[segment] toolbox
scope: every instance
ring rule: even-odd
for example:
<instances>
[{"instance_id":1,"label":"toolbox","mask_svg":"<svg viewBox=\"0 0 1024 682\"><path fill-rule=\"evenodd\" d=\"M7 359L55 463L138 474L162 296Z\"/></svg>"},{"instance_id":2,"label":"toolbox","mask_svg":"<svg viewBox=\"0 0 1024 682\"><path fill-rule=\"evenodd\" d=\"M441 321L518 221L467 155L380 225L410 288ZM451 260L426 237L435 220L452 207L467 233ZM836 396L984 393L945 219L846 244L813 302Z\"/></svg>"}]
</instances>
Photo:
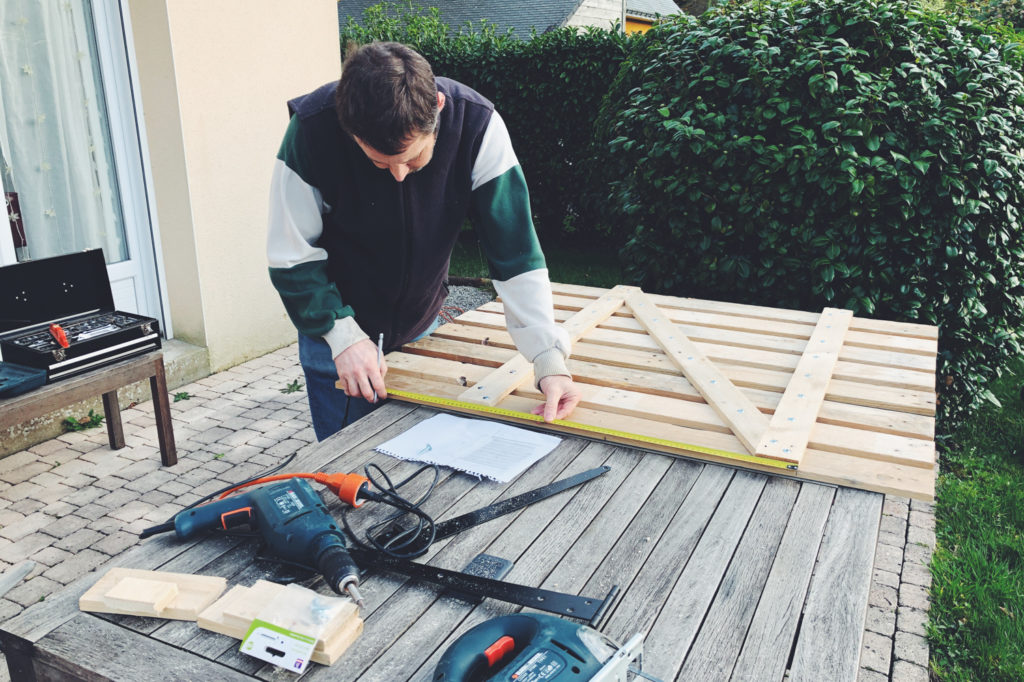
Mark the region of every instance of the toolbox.
<instances>
[{"instance_id":1,"label":"toolbox","mask_svg":"<svg viewBox=\"0 0 1024 682\"><path fill-rule=\"evenodd\" d=\"M0 351L4 361L44 370L49 383L157 349L161 347L158 319L115 310L112 291L102 250L93 249L71 254L24 262L0 268Z\"/></svg>"}]
</instances>

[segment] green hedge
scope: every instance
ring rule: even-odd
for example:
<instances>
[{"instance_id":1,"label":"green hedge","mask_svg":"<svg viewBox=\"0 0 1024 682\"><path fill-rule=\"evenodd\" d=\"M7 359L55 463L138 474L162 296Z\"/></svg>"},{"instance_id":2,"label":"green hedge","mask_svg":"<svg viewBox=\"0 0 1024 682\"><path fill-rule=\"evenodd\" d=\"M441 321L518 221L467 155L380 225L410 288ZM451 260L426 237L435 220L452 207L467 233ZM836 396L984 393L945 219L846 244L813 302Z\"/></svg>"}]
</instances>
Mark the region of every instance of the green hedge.
<instances>
[{"instance_id":1,"label":"green hedge","mask_svg":"<svg viewBox=\"0 0 1024 682\"><path fill-rule=\"evenodd\" d=\"M1021 209L1024 204L1024 82L1000 43L971 23L916 11L892 0L770 0L746 5L732 4L694 19L682 17L653 30L622 69L608 97L624 104L603 114L599 129L612 150L603 164L614 188L605 208L614 219L634 225L625 250L627 277L655 291L813 310L828 305L850 308L859 314L940 325L940 406L945 417L957 417L988 394L984 386L1021 350L1020 333L1024 326L1024 242L1021 235Z\"/></svg>"},{"instance_id":2,"label":"green hedge","mask_svg":"<svg viewBox=\"0 0 1024 682\"><path fill-rule=\"evenodd\" d=\"M472 87L493 101L509 129L512 141L529 184L535 221L542 239L549 241L570 234L578 238L582 227L578 218L586 181L586 164L591 158L592 125L600 109L602 98L626 55L629 39L615 32L592 28L582 32L568 28L551 31L524 41L497 32L492 24L485 23L449 28L441 20L437 9L427 9L411 4L382 3L368 9L359 20L350 18L341 33L342 45L388 39L409 45L428 58L436 75L451 77ZM599 236L595 231L586 235L589 240Z\"/></svg>"}]
</instances>

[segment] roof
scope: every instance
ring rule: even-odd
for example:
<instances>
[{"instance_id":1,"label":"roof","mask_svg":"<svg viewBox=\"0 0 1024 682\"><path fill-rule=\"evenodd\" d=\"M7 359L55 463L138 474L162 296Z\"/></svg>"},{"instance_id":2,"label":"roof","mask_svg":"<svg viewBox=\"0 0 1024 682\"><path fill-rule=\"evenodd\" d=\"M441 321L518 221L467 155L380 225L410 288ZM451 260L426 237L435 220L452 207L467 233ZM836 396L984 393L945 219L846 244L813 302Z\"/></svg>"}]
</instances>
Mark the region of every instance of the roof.
<instances>
[{"instance_id":1,"label":"roof","mask_svg":"<svg viewBox=\"0 0 1024 682\"><path fill-rule=\"evenodd\" d=\"M494 24L500 34L511 28L515 36L522 39L529 38L532 27L541 33L560 27L576 12L582 0L547 0L540 2L532 0L436 0L432 2L422 2L424 6L438 6L443 21L452 29L457 29L470 22L477 26L483 18ZM344 25L348 15L360 19L365 9L379 3L381 0L338 0L339 25ZM644 3L656 2L660 4L662 0L640 0ZM666 0L672 5L672 0Z\"/></svg>"},{"instance_id":2,"label":"roof","mask_svg":"<svg viewBox=\"0 0 1024 682\"><path fill-rule=\"evenodd\" d=\"M485 19L494 25L499 34L511 29L517 38L529 39L532 27L541 33L563 26L582 4L582 0L547 0L540 2L533 0L442 0L423 0L423 6L437 6L440 10L442 19L451 29L457 29L469 22L477 26ZM665 16L682 12L673 0L626 0L627 15L652 18L658 15ZM381 0L338 0L339 25L343 25L349 15L361 20L365 8L378 4Z\"/></svg>"},{"instance_id":3,"label":"roof","mask_svg":"<svg viewBox=\"0 0 1024 682\"><path fill-rule=\"evenodd\" d=\"M665 16L683 13L673 0L627 0L627 15L640 16L653 18L658 15Z\"/></svg>"}]
</instances>

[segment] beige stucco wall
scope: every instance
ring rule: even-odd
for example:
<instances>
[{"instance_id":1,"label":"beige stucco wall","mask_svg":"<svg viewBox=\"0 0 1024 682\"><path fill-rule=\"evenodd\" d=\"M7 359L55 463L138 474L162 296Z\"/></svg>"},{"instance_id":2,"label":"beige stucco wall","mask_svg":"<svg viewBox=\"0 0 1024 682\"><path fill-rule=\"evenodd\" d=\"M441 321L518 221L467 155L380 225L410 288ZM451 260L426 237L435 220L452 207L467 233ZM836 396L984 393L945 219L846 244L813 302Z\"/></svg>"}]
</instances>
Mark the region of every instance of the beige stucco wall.
<instances>
[{"instance_id":1,"label":"beige stucco wall","mask_svg":"<svg viewBox=\"0 0 1024 682\"><path fill-rule=\"evenodd\" d=\"M208 347L212 370L226 368L294 341L295 333L268 279L264 244L269 181L273 162L287 121L286 100L336 78L340 69L336 0L216 0L128 0L148 144L167 285L175 337Z\"/></svg>"}]
</instances>

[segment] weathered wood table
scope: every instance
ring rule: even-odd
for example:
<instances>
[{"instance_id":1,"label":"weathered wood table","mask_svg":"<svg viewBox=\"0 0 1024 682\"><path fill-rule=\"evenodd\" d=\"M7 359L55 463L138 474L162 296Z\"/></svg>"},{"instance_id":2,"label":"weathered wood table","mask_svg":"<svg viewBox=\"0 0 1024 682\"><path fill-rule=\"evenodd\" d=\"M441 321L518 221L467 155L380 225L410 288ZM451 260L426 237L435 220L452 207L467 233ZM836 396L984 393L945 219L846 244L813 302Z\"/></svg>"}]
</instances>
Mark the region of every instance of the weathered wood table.
<instances>
[{"instance_id":1,"label":"weathered wood table","mask_svg":"<svg viewBox=\"0 0 1024 682\"><path fill-rule=\"evenodd\" d=\"M515 561L507 581L602 598L615 583L622 589L601 629L621 643L637 632L644 632L644 671L665 680L782 680L788 669L790 680L856 680L882 498L880 494L793 480L571 437L509 485L485 482L446 470L425 508L439 521L605 463L612 470L584 485L435 544L419 561L459 570L481 551ZM293 679L295 675L238 653L238 641L197 628L195 623L79 612L76 600L105 570L87 575L1 626L0 637L14 680L180 680ZM468 627L519 608L490 599L475 604L393 574L366 571L361 588L366 599L364 634L331 668L312 664L303 679L360 680L428 680L441 653ZM231 585L285 577L290 570L258 558L255 541L222 535L184 544L166 535L153 538L111 563L119 566L225 576ZM308 447L287 468L292 471L356 472L372 460L400 478L418 467L374 452L372 448L435 413L431 409L393 402L322 443ZM361 526L374 514L369 504L349 515ZM304 583L329 595L321 579Z\"/></svg>"}]
</instances>

